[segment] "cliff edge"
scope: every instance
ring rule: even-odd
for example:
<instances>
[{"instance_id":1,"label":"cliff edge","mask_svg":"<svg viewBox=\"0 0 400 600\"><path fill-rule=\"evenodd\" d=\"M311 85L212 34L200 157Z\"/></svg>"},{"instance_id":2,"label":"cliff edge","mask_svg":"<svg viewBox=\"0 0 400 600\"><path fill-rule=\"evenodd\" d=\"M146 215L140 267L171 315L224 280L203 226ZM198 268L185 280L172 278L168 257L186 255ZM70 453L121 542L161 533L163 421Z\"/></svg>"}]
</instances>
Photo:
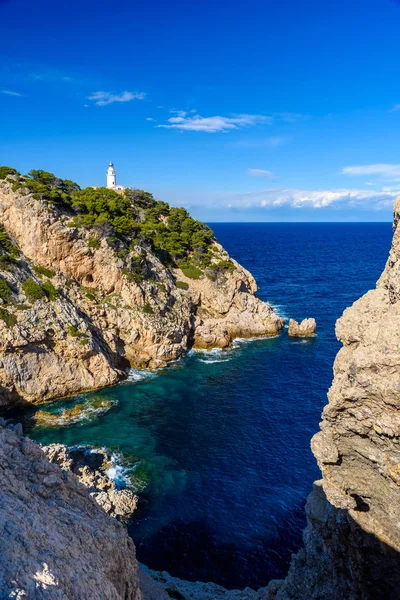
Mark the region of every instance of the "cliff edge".
<instances>
[{"instance_id":1,"label":"cliff edge","mask_svg":"<svg viewBox=\"0 0 400 600\"><path fill-rule=\"evenodd\" d=\"M329 403L323 411L321 429L312 440L312 449L322 473L322 481L316 483L307 503L306 509L308 525L304 533L304 547L293 560L285 582L273 582L260 597L281 600L323 599L328 600L394 600L399 598L400 580L400 314L400 196L394 205L394 237L388 260L375 289L371 290L346 310L336 325L336 335L343 345L334 362L334 379L328 394Z\"/></svg>"},{"instance_id":2,"label":"cliff edge","mask_svg":"<svg viewBox=\"0 0 400 600\"><path fill-rule=\"evenodd\" d=\"M32 441L22 436L22 429L19 425L14 432L0 425L0 598L37 598L43 600L141 600L138 581L138 567L133 543L123 526L104 512L72 473L61 470L57 465L49 463L41 449Z\"/></svg>"},{"instance_id":3,"label":"cliff edge","mask_svg":"<svg viewBox=\"0 0 400 600\"><path fill-rule=\"evenodd\" d=\"M256 297L257 286L251 274L233 260L217 242L208 226L193 220L184 209L175 209L140 190L128 190L122 195L105 188L85 188L42 171L32 171L25 178L6 166L0 168L0 406L7 407L18 402L42 403L60 397L114 384L126 376L126 367L161 367L180 357L191 347L208 348L229 346L233 337L275 336L284 324L270 306Z\"/></svg>"}]
</instances>

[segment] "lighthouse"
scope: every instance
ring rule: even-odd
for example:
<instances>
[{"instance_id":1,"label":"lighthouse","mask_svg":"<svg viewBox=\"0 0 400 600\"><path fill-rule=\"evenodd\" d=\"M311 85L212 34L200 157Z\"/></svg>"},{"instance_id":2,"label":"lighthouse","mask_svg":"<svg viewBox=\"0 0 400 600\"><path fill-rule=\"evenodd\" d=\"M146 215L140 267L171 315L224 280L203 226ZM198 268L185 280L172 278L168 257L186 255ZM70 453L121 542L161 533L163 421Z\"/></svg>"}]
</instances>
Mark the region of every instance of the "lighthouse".
<instances>
[{"instance_id":1,"label":"lighthouse","mask_svg":"<svg viewBox=\"0 0 400 600\"><path fill-rule=\"evenodd\" d=\"M113 163L110 161L107 171L107 188L116 188L116 172Z\"/></svg>"}]
</instances>

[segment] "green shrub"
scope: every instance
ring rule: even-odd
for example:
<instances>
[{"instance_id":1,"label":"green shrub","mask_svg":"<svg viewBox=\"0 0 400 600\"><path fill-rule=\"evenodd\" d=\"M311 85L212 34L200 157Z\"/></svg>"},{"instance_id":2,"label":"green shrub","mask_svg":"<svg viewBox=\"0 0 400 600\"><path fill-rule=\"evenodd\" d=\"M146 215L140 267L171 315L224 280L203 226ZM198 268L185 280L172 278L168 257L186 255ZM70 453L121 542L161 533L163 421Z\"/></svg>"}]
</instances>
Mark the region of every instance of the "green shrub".
<instances>
[{"instance_id":1,"label":"green shrub","mask_svg":"<svg viewBox=\"0 0 400 600\"><path fill-rule=\"evenodd\" d=\"M231 271L235 270L236 267L235 266L230 260L222 260L217 263L218 264L213 265L213 267L218 268L216 269Z\"/></svg>"},{"instance_id":2,"label":"green shrub","mask_svg":"<svg viewBox=\"0 0 400 600\"><path fill-rule=\"evenodd\" d=\"M0 166L0 179L5 179L7 176L12 175L19 175L18 171L15 169L10 167L4 166Z\"/></svg>"},{"instance_id":3,"label":"green shrub","mask_svg":"<svg viewBox=\"0 0 400 600\"><path fill-rule=\"evenodd\" d=\"M17 320L16 316L10 313L6 310L4 308L0 308L0 319L1 319L6 323L7 327L8 327L12 328L17 322Z\"/></svg>"},{"instance_id":4,"label":"green shrub","mask_svg":"<svg viewBox=\"0 0 400 600\"><path fill-rule=\"evenodd\" d=\"M81 337L82 335L80 331L74 326L73 325L69 325L68 328L68 333L73 337Z\"/></svg>"},{"instance_id":5,"label":"green shrub","mask_svg":"<svg viewBox=\"0 0 400 600\"><path fill-rule=\"evenodd\" d=\"M143 312L147 314L153 314L154 312L154 310L152 306L148 303L146 303L143 307Z\"/></svg>"},{"instance_id":6,"label":"green shrub","mask_svg":"<svg viewBox=\"0 0 400 600\"><path fill-rule=\"evenodd\" d=\"M53 278L56 274L56 272L40 265L37 265L33 266L33 271L39 276L45 276L49 278Z\"/></svg>"},{"instance_id":7,"label":"green shrub","mask_svg":"<svg viewBox=\"0 0 400 600\"><path fill-rule=\"evenodd\" d=\"M82 337L80 340L80 345L84 346L89 344L89 340L85 337Z\"/></svg>"},{"instance_id":8,"label":"green shrub","mask_svg":"<svg viewBox=\"0 0 400 600\"><path fill-rule=\"evenodd\" d=\"M179 281L180 280L176 281L176 287L180 289L186 290L189 289L189 284L187 282Z\"/></svg>"},{"instance_id":9,"label":"green shrub","mask_svg":"<svg viewBox=\"0 0 400 600\"><path fill-rule=\"evenodd\" d=\"M31 307L29 305L23 304L17 304L16 306L15 304L15 309L18 310L22 311L23 310L29 310Z\"/></svg>"},{"instance_id":10,"label":"green shrub","mask_svg":"<svg viewBox=\"0 0 400 600\"><path fill-rule=\"evenodd\" d=\"M98 249L100 248L101 244L101 243L98 237L94 236L90 236L88 240L88 244L87 244L89 248Z\"/></svg>"},{"instance_id":11,"label":"green shrub","mask_svg":"<svg viewBox=\"0 0 400 600\"><path fill-rule=\"evenodd\" d=\"M187 277L191 279L199 279L203 273L200 269L194 266L190 265L186 266L182 266L181 269L182 273Z\"/></svg>"},{"instance_id":12,"label":"green shrub","mask_svg":"<svg viewBox=\"0 0 400 600\"><path fill-rule=\"evenodd\" d=\"M116 257L121 259L125 257L129 252L129 249L127 248L125 248L115 253Z\"/></svg>"},{"instance_id":13,"label":"green shrub","mask_svg":"<svg viewBox=\"0 0 400 600\"><path fill-rule=\"evenodd\" d=\"M6 234L4 228L2 224L0 224L0 246L3 251L9 255L9 256L12 260L16 259L19 255L19 251L17 247L13 244L11 243Z\"/></svg>"},{"instance_id":14,"label":"green shrub","mask_svg":"<svg viewBox=\"0 0 400 600\"><path fill-rule=\"evenodd\" d=\"M42 285L42 289L46 296L52 301L56 300L60 295L60 293L51 282L47 280Z\"/></svg>"},{"instance_id":15,"label":"green shrub","mask_svg":"<svg viewBox=\"0 0 400 600\"><path fill-rule=\"evenodd\" d=\"M14 181L12 184L12 191L15 192L22 188L24 184L20 181Z\"/></svg>"},{"instance_id":16,"label":"green shrub","mask_svg":"<svg viewBox=\"0 0 400 600\"><path fill-rule=\"evenodd\" d=\"M43 291L41 286L31 278L28 278L22 285L23 291L29 300L34 301L39 299L43 297Z\"/></svg>"},{"instance_id":17,"label":"green shrub","mask_svg":"<svg viewBox=\"0 0 400 600\"><path fill-rule=\"evenodd\" d=\"M10 269L11 265L16 263L15 259L11 259L8 255L3 254L2 256L0 253L0 270L5 271L10 271Z\"/></svg>"},{"instance_id":18,"label":"green shrub","mask_svg":"<svg viewBox=\"0 0 400 600\"><path fill-rule=\"evenodd\" d=\"M92 292L84 290L84 293L87 298L92 301L96 301L96 297Z\"/></svg>"},{"instance_id":19,"label":"green shrub","mask_svg":"<svg viewBox=\"0 0 400 600\"><path fill-rule=\"evenodd\" d=\"M125 268L121 270L123 274L126 278L129 283L138 283L144 280L144 275L140 273L134 273L128 269Z\"/></svg>"},{"instance_id":20,"label":"green shrub","mask_svg":"<svg viewBox=\"0 0 400 600\"><path fill-rule=\"evenodd\" d=\"M71 206L71 195L81 189L75 182L68 180L63 180L57 177L53 174L42 170L31 170L24 179L24 185L32 192L35 199L48 201L55 204L63 206Z\"/></svg>"},{"instance_id":21,"label":"green shrub","mask_svg":"<svg viewBox=\"0 0 400 600\"><path fill-rule=\"evenodd\" d=\"M0 298L4 301L2 302L7 303L10 301L12 292L8 284L4 279L0 278Z\"/></svg>"}]
</instances>

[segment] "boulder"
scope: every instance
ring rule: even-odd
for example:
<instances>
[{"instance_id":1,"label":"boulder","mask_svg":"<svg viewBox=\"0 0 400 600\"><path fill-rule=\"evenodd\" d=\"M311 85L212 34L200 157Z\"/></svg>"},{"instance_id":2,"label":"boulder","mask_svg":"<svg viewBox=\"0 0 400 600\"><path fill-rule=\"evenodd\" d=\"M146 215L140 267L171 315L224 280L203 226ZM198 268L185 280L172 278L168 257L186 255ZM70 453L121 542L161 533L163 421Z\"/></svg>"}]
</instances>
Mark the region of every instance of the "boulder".
<instances>
[{"instance_id":1,"label":"boulder","mask_svg":"<svg viewBox=\"0 0 400 600\"><path fill-rule=\"evenodd\" d=\"M288 335L291 337L311 337L315 336L316 328L316 320L313 318L307 318L299 323L293 319L289 319L289 324Z\"/></svg>"}]
</instances>

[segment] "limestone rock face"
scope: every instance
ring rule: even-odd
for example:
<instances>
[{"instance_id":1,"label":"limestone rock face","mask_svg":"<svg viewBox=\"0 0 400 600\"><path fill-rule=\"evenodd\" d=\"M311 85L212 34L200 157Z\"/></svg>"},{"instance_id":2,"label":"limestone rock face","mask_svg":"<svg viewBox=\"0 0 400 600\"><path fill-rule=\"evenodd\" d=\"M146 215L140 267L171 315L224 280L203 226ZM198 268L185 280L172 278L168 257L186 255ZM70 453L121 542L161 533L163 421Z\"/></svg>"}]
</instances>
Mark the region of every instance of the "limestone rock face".
<instances>
[{"instance_id":1,"label":"limestone rock face","mask_svg":"<svg viewBox=\"0 0 400 600\"><path fill-rule=\"evenodd\" d=\"M140 565L139 572L139 579L143 600L168 600L172 598L191 600L257 600L259 594L248 587L243 590L228 590L214 583L190 582L173 577L166 572L154 571L149 569L143 565Z\"/></svg>"},{"instance_id":2,"label":"limestone rock face","mask_svg":"<svg viewBox=\"0 0 400 600\"><path fill-rule=\"evenodd\" d=\"M394 206L394 238L388 261L375 289L370 291L348 308L336 323L336 335L343 345L334 362L334 379L328 394L329 404L324 408L321 430L312 440L312 448L322 473L322 481L315 485L307 505L308 526L304 533L304 547L293 561L287 578L273 589L268 587L262 598L282 600L324 599L329 600L394 600L399 598L400 580L400 280L400 196Z\"/></svg>"},{"instance_id":3,"label":"limestone rock face","mask_svg":"<svg viewBox=\"0 0 400 600\"><path fill-rule=\"evenodd\" d=\"M288 335L291 337L311 337L315 336L316 328L316 322L314 318L307 318L299 323L293 319L290 319L289 322Z\"/></svg>"},{"instance_id":4,"label":"limestone rock face","mask_svg":"<svg viewBox=\"0 0 400 600\"><path fill-rule=\"evenodd\" d=\"M0 426L0 598L56 600L141 600L134 546L123 525L110 517L98 506L87 490L72 473L62 471L58 465L49 463L40 447L28 439L22 437L22 430L18 427L13 431Z\"/></svg>"},{"instance_id":5,"label":"limestone rock face","mask_svg":"<svg viewBox=\"0 0 400 600\"><path fill-rule=\"evenodd\" d=\"M82 484L89 490L90 494L103 509L111 516L123 521L129 521L137 507L138 498L130 488L118 489L115 483L107 474L107 469L114 467L113 458L102 449L76 448L69 448L62 444L51 444L42 448L48 459L52 463L58 464L63 471L70 471L74 473Z\"/></svg>"},{"instance_id":6,"label":"limestone rock face","mask_svg":"<svg viewBox=\"0 0 400 600\"><path fill-rule=\"evenodd\" d=\"M147 274L142 282L129 281L124 273L125 259L116 256L103 236L99 248L88 247L89 232L70 226L70 215L33 197L25 187L13 193L10 181L0 181L0 219L6 232L21 251L20 260L1 275L12 288L14 305L7 306L13 321L0 320L0 407L9 406L16 402L42 403L56 398L114 384L123 378L127 367L162 367L181 356L193 345L203 348L227 347L236 336L275 336L284 324L269 305L255 297L257 286L251 274L233 261L235 267L213 281L205 276L198 280L187 278L180 269L171 270L165 267L148 247L141 246L136 249L145 255ZM61 292L52 302L45 298L30 302L22 290L22 284L28 277L42 284L44 279L33 269L37 265L56 271L50 282ZM229 258L220 245L215 244L216 257ZM176 287L176 279L187 284L187 290Z\"/></svg>"}]
</instances>

